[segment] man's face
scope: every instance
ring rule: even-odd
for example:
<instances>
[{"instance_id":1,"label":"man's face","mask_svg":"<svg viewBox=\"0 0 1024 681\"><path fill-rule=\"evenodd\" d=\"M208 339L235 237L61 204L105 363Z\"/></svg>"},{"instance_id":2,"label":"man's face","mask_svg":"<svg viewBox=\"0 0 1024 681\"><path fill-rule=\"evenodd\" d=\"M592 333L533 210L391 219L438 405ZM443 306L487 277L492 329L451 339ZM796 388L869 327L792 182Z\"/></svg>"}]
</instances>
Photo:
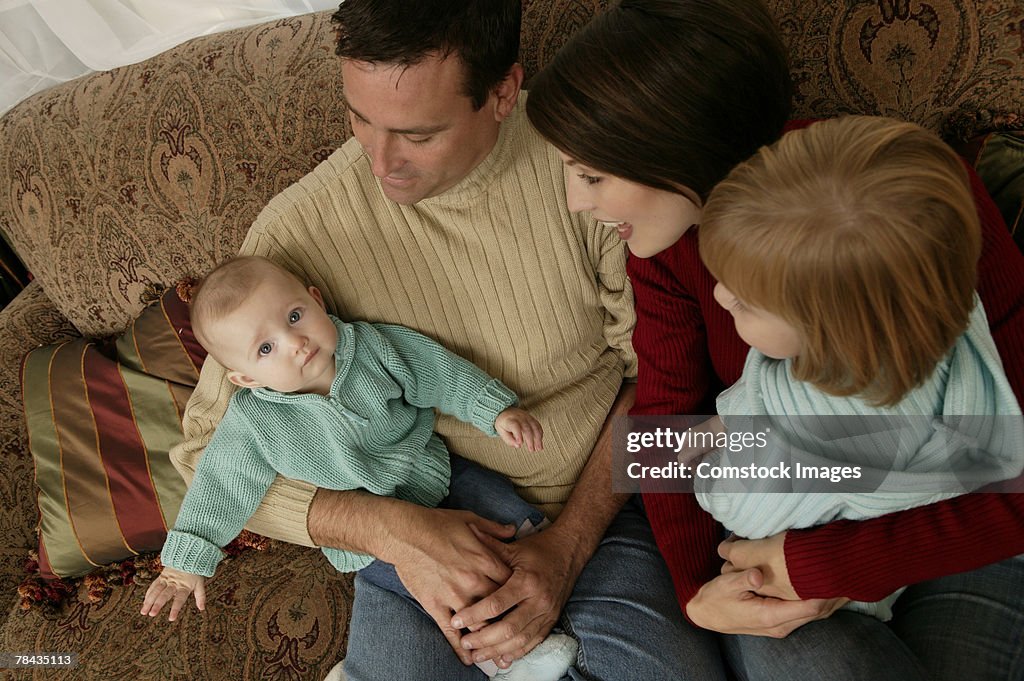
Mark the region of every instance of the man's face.
<instances>
[{"instance_id":1,"label":"man's face","mask_svg":"<svg viewBox=\"0 0 1024 681\"><path fill-rule=\"evenodd\" d=\"M456 56L441 60L431 56L409 67L383 63L375 64L344 59L341 64L353 133L371 160L373 174L379 179L384 194L396 203L408 205L440 194L462 181L488 154L496 142L500 118L496 96L492 91L481 110L474 110L470 98L463 93L464 67Z\"/></svg>"}]
</instances>

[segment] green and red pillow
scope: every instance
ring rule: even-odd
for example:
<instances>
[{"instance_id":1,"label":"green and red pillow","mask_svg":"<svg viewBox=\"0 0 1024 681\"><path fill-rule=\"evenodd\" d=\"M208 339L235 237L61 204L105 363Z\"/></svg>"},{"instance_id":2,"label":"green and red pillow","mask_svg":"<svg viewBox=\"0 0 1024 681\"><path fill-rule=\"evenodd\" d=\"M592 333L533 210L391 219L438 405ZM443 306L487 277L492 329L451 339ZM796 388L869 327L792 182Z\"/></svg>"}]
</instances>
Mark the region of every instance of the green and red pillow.
<instances>
[{"instance_id":1,"label":"green and red pillow","mask_svg":"<svg viewBox=\"0 0 1024 681\"><path fill-rule=\"evenodd\" d=\"M192 334L187 304L173 287L145 309L124 334L108 342L80 339L35 349L26 354L22 369L22 386L30 449L35 463L39 513L39 569L43 576L76 577L101 566L161 548L168 528L172 527L187 486L169 460L168 451L182 439L181 416L198 378L205 352Z\"/></svg>"}]
</instances>

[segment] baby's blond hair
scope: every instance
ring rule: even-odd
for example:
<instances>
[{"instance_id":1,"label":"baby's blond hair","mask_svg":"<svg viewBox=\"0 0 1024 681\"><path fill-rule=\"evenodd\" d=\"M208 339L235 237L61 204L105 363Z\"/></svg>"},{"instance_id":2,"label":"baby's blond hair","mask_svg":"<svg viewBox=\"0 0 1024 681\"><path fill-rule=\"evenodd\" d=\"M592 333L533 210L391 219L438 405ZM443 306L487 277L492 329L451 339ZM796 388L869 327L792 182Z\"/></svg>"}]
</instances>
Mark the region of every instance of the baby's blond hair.
<instances>
[{"instance_id":1,"label":"baby's blond hair","mask_svg":"<svg viewBox=\"0 0 1024 681\"><path fill-rule=\"evenodd\" d=\"M927 378L967 326L972 307L981 242L980 227L966 170L957 155L935 135L916 125L885 118L849 117L820 122L790 133L733 170L713 191L705 208L699 234L701 256L712 274L741 300L779 316L798 330L803 346L793 365L794 377L835 395L861 395L877 405L892 405Z\"/></svg>"}]
</instances>

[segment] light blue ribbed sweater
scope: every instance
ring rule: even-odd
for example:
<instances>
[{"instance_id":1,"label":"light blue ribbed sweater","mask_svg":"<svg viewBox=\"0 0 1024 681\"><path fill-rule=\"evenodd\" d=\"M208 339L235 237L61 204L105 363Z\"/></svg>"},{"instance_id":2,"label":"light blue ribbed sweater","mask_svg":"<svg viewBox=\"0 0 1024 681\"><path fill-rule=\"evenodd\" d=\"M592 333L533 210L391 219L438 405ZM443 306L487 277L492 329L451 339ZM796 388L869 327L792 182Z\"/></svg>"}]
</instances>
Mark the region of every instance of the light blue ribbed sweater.
<instances>
[{"instance_id":1,"label":"light blue ribbed sweater","mask_svg":"<svg viewBox=\"0 0 1024 681\"><path fill-rule=\"evenodd\" d=\"M697 479L695 487L700 504L728 529L743 538L763 538L786 530L820 525L836 519L865 519L949 498L985 483L1016 477L1024 467L1024 427L1019 406L1004 373L980 300L976 298L967 329L928 380L891 407L875 408L856 396L838 398L792 378L791 360L775 360L751 349L740 380L718 397L717 408L728 430L767 426L771 429L768 448L734 453L717 451L704 458L713 465L769 464L780 461L807 466L862 466L861 490L846 482L838 492L822 492L828 482L788 480L753 487L750 481ZM898 592L875 604L851 603L850 608L888 620ZM763 417L764 421L745 419L736 416ZM744 491L751 489L786 492Z\"/></svg>"},{"instance_id":2,"label":"light blue ribbed sweater","mask_svg":"<svg viewBox=\"0 0 1024 681\"><path fill-rule=\"evenodd\" d=\"M427 337L405 327L362 322L346 323L332 316L339 338L335 356L337 372L328 395L281 393L262 388L238 390L203 455L160 557L165 566L210 577L223 556L220 548L236 537L257 507L277 474L334 490L363 490L433 507L447 495L451 469L446 448L433 431L436 408L495 436L494 422L500 412L517 403L517 396L499 381ZM323 552L339 571L356 571L372 562L372 556L324 547Z\"/></svg>"}]
</instances>

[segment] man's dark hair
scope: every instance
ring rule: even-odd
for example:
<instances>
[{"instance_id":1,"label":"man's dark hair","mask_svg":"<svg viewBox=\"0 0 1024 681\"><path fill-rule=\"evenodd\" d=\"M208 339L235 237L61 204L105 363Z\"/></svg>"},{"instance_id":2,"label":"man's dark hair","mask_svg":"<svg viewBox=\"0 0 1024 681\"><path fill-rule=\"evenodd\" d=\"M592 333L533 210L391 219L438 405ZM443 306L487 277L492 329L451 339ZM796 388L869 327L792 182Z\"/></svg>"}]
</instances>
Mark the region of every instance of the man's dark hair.
<instances>
[{"instance_id":1,"label":"man's dark hair","mask_svg":"<svg viewBox=\"0 0 1024 681\"><path fill-rule=\"evenodd\" d=\"M466 70L464 93L471 98L474 109L482 107L491 91L502 81L518 58L521 21L521 0L344 0L332 17L337 33L336 53L341 57L357 61L412 66L433 55L445 58L453 54L462 61Z\"/></svg>"},{"instance_id":2,"label":"man's dark hair","mask_svg":"<svg viewBox=\"0 0 1024 681\"><path fill-rule=\"evenodd\" d=\"M791 87L786 52L772 16L760 0L622 0L581 28L528 85L527 113L536 130L561 151L593 169L668 192L687 187L703 198L733 167L779 137L790 112Z\"/></svg>"}]
</instances>

